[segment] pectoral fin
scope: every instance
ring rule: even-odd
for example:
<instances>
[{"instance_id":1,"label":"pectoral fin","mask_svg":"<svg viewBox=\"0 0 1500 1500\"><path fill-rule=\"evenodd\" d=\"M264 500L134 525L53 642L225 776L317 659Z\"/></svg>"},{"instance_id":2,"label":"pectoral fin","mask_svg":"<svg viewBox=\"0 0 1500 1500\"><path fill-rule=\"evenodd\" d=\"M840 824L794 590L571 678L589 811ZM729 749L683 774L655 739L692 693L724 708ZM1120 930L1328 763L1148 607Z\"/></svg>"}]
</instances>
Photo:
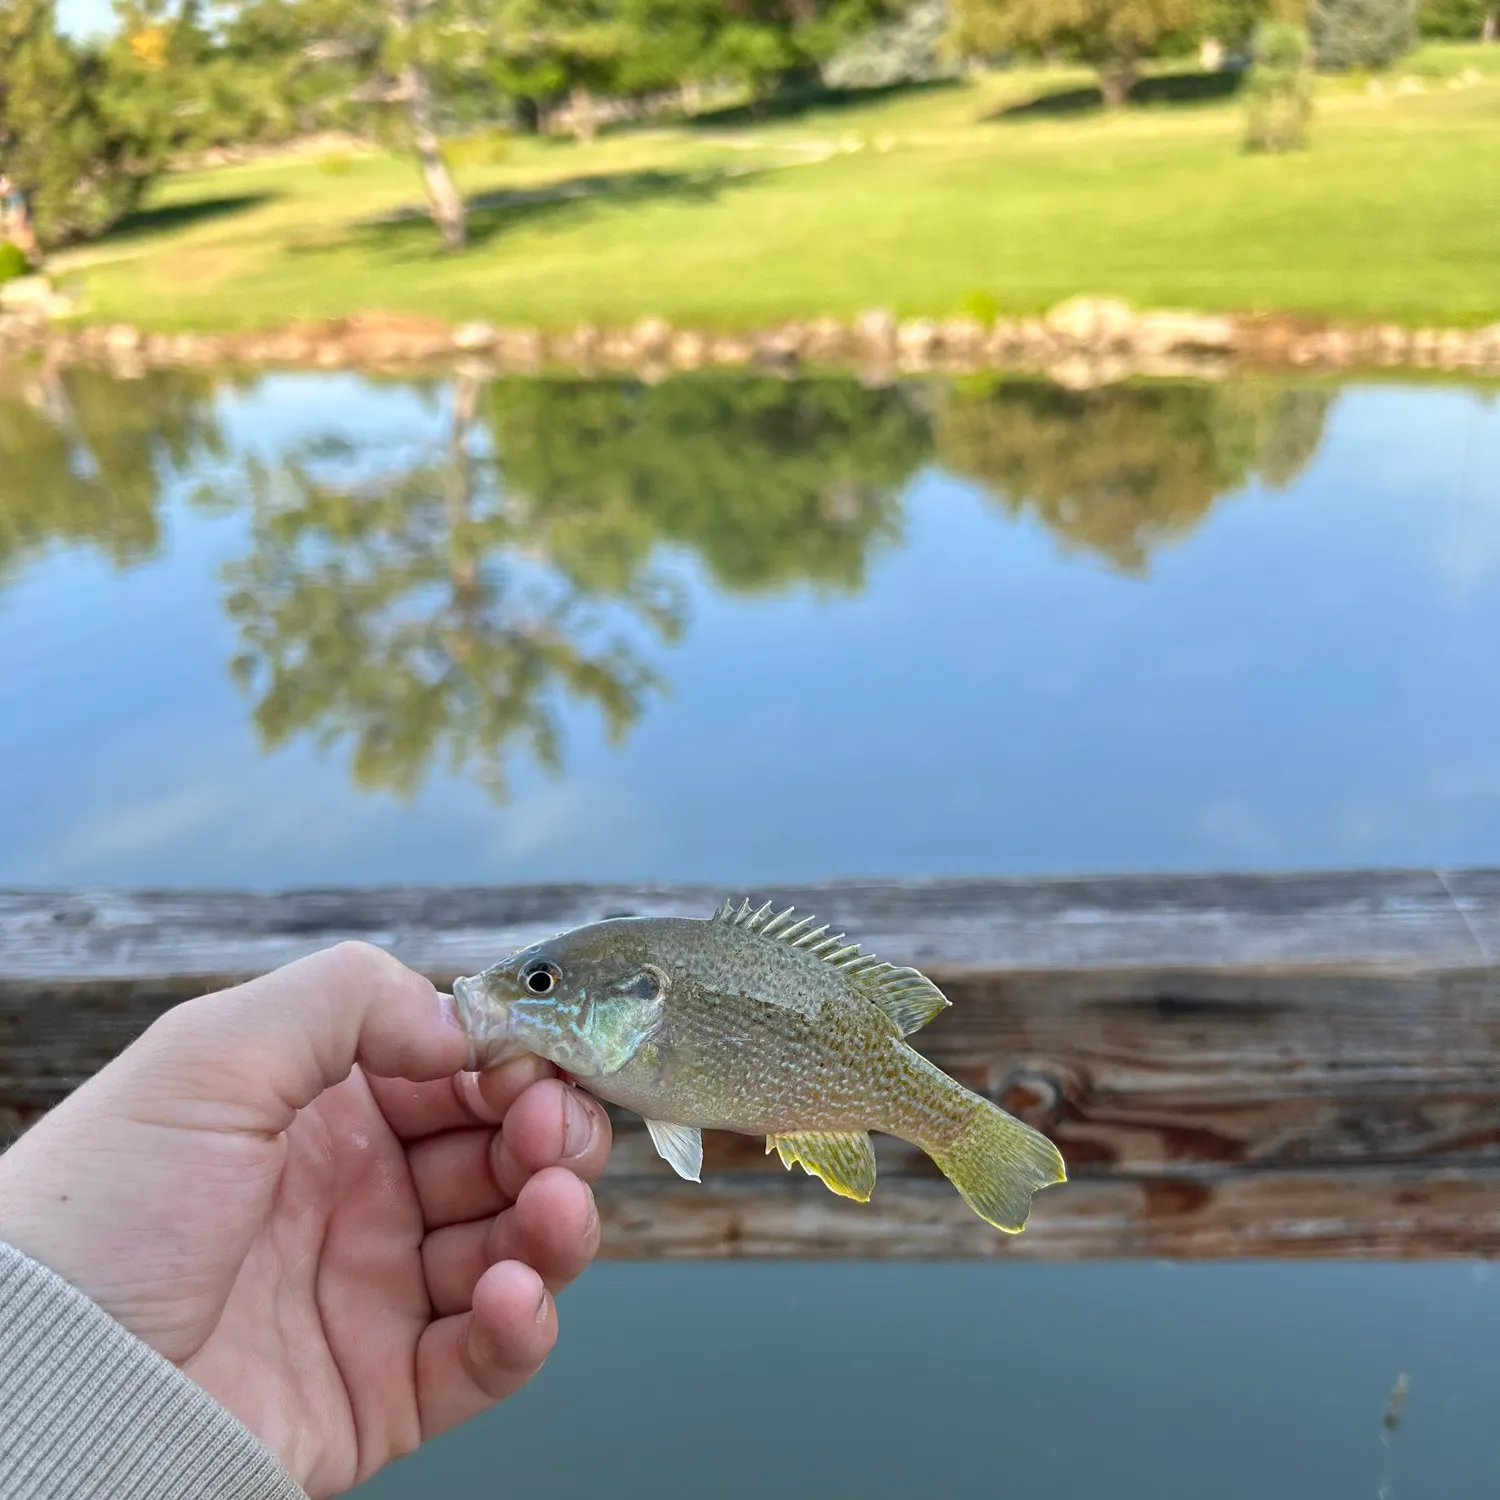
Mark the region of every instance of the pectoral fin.
<instances>
[{"instance_id":1,"label":"pectoral fin","mask_svg":"<svg viewBox=\"0 0 1500 1500\"><path fill-rule=\"evenodd\" d=\"M876 1180L876 1164L869 1136L866 1132L805 1132L767 1136L767 1151L774 1146L787 1169L799 1162L809 1174L818 1176L836 1194L864 1202L869 1200Z\"/></svg>"},{"instance_id":2,"label":"pectoral fin","mask_svg":"<svg viewBox=\"0 0 1500 1500\"><path fill-rule=\"evenodd\" d=\"M657 1152L681 1178L696 1182L701 1181L702 1148L701 1131L695 1127L649 1120L646 1124Z\"/></svg>"}]
</instances>

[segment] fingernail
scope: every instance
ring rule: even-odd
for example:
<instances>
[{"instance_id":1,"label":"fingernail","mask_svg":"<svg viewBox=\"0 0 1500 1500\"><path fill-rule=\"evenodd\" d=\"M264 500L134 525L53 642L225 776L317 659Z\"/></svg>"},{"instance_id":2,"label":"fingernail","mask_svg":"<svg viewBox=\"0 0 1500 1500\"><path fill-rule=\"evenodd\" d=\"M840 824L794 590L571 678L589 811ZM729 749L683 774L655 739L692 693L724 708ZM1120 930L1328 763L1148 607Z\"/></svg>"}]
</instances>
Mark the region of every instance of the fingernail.
<instances>
[{"instance_id":1,"label":"fingernail","mask_svg":"<svg viewBox=\"0 0 1500 1500\"><path fill-rule=\"evenodd\" d=\"M577 1090L568 1089L565 1098L565 1139L563 1156L565 1160L576 1159L585 1153L593 1142L596 1126L592 1112L587 1108Z\"/></svg>"},{"instance_id":2,"label":"fingernail","mask_svg":"<svg viewBox=\"0 0 1500 1500\"><path fill-rule=\"evenodd\" d=\"M586 1239L594 1237L599 1231L600 1222L597 1205L591 1194L589 1204L589 1209L585 1234Z\"/></svg>"},{"instance_id":3,"label":"fingernail","mask_svg":"<svg viewBox=\"0 0 1500 1500\"><path fill-rule=\"evenodd\" d=\"M536 1323L542 1323L547 1317L551 1299L548 1292L544 1286L538 1302L535 1317Z\"/></svg>"}]
</instances>

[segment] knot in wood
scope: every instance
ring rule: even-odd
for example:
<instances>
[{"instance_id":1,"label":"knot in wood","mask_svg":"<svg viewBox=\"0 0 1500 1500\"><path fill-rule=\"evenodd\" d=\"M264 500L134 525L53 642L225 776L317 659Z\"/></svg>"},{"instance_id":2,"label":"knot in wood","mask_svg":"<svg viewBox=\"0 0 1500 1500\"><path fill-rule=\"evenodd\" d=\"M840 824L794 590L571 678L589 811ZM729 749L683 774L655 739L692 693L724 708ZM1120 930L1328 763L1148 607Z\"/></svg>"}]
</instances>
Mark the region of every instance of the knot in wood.
<instances>
[{"instance_id":1,"label":"knot in wood","mask_svg":"<svg viewBox=\"0 0 1500 1500\"><path fill-rule=\"evenodd\" d=\"M1026 1123L1045 1132L1051 1130L1064 1115L1070 1090L1060 1072L1034 1063L1010 1068L992 1081L990 1092L1002 1108Z\"/></svg>"}]
</instances>

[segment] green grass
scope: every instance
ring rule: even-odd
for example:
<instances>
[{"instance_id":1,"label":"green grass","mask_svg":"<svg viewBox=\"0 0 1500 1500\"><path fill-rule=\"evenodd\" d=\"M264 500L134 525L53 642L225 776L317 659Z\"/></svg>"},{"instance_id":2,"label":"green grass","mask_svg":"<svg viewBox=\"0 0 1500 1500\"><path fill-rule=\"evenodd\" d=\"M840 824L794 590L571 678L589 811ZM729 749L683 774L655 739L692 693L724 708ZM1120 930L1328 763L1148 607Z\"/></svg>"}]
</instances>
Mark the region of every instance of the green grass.
<instances>
[{"instance_id":1,"label":"green grass","mask_svg":"<svg viewBox=\"0 0 1500 1500\"><path fill-rule=\"evenodd\" d=\"M1500 317L1500 47L1427 47L1372 90L1363 79L1322 82L1310 150L1279 158L1240 152L1241 109L1233 98L1151 103L1110 118L1064 96L1088 86L1084 74L1004 74L761 123L671 127L610 134L586 149L562 142L518 142L503 162L464 168L459 183L474 202L474 246L457 257L439 252L410 162L378 154L356 157L335 174L305 156L181 176L164 183L146 212L106 241L60 258L59 277L85 285L86 315L163 328L221 329L340 315L367 308L555 326L585 320L617 324L647 315L726 329L883 305L902 315L949 315L977 297L991 297L1002 312L1032 313L1075 293L1121 296L1134 304L1384 318L1410 323L1477 324Z\"/></svg>"}]
</instances>

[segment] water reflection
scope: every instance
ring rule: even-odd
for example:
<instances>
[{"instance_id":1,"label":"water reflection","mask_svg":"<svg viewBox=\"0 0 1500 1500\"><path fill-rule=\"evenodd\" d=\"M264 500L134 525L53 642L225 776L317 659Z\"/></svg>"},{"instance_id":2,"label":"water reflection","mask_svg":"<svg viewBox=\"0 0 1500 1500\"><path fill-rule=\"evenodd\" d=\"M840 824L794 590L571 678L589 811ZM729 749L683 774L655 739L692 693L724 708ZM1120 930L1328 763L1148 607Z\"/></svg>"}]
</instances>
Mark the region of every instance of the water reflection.
<instances>
[{"instance_id":1,"label":"water reflection","mask_svg":"<svg viewBox=\"0 0 1500 1500\"><path fill-rule=\"evenodd\" d=\"M1259 479L1273 488L1287 488L1319 449L1332 394L1322 390L1247 384L1208 386L1126 386L1079 392L1028 382L962 381L940 393L935 431L938 458L948 471L978 481L1011 516L1033 515L1069 548L1084 549L1126 573L1144 573L1153 549L1193 531L1220 497Z\"/></svg>"},{"instance_id":2,"label":"water reflection","mask_svg":"<svg viewBox=\"0 0 1500 1500\"><path fill-rule=\"evenodd\" d=\"M5 466L0 479L0 583L52 543L95 547L116 566L124 567L151 558L160 546L160 497L169 473L182 471L223 450L214 405L214 383L200 373L156 372L129 384L91 370L46 371L0 364L0 450Z\"/></svg>"},{"instance_id":3,"label":"water reflection","mask_svg":"<svg viewBox=\"0 0 1500 1500\"><path fill-rule=\"evenodd\" d=\"M798 382L713 376L645 385L629 382L499 382L489 388L485 408L505 488L530 511L552 546L590 559L589 584L616 586L662 544L691 548L722 587L737 591L775 590L801 581L853 592L863 587L874 549L901 537L903 489L934 453L930 425L919 388L865 389L849 379L815 379Z\"/></svg>"},{"instance_id":4,"label":"water reflection","mask_svg":"<svg viewBox=\"0 0 1500 1500\"><path fill-rule=\"evenodd\" d=\"M683 592L662 557L685 551L727 592L770 593L795 585L858 594L878 553L902 539L906 488L932 462L979 483L1010 516L1033 515L1067 546L1085 548L1122 572L1141 572L1154 548L1193 529L1219 497L1256 477L1286 485L1318 448L1330 396L1265 386L1145 386L1076 393L1028 381L923 382L870 390L849 379L774 380L712 375L666 381L455 381L447 434L395 456L337 423L271 456L244 450L195 486L194 503L214 513L248 512L249 551L223 567L224 609L239 637L230 672L249 698L263 748L274 750L301 736L323 748L348 745L356 785L412 797L439 764L504 797L508 756L521 750L552 773L563 769L562 702L589 704L617 744L666 685L648 649L680 640L687 625ZM0 569L57 542L95 546L120 567L153 557L161 543L160 498L174 477L226 458L216 380L200 373L157 373L131 383L76 370L13 376L0 393L0 439L8 460L0 516Z\"/></svg>"}]
</instances>

